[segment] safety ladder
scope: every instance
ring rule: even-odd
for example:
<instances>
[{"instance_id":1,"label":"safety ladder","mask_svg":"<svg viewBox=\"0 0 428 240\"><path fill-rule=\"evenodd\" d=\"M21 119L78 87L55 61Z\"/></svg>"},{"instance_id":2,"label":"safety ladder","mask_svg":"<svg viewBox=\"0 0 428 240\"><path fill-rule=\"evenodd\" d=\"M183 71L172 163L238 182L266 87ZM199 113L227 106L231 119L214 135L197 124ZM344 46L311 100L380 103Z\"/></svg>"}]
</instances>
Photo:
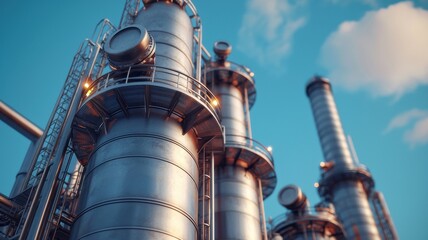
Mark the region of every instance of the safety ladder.
<instances>
[{"instance_id":1,"label":"safety ladder","mask_svg":"<svg viewBox=\"0 0 428 240\"><path fill-rule=\"evenodd\" d=\"M76 210L77 204L76 198L77 198L83 173L83 166L77 163L73 172L63 172L58 182L58 186L59 190L54 199L53 206L55 206L54 210L50 214L48 218L46 227L43 234L43 239L61 239L65 240L69 239L70 232L72 223L73 223L75 216L74 214ZM70 144L67 150L66 157L68 166L72 162L73 152Z\"/></svg>"},{"instance_id":2,"label":"safety ladder","mask_svg":"<svg viewBox=\"0 0 428 240\"><path fill-rule=\"evenodd\" d=\"M212 166L213 162L213 156L208 156L204 147L200 152L199 167L200 171L199 172L200 177L199 184L199 197L198 201L199 211L199 229L198 240L208 240L213 239L213 223L214 205L213 186L213 170Z\"/></svg>"},{"instance_id":3,"label":"safety ladder","mask_svg":"<svg viewBox=\"0 0 428 240\"><path fill-rule=\"evenodd\" d=\"M371 198L373 207L375 211L380 229L382 233L383 237L382 239L387 240L398 240L398 236L396 232L395 228L392 222L389 211L384 200L382 193L378 192L374 192Z\"/></svg>"},{"instance_id":4,"label":"safety ladder","mask_svg":"<svg viewBox=\"0 0 428 240\"><path fill-rule=\"evenodd\" d=\"M106 59L105 55L101 50L102 45L106 39L116 28L107 19L103 19L97 26L94 32L93 38L97 40L94 41L88 39L81 45L77 53L74 57L71 67L59 97L47 125L33 159L31 169L26 179L25 183L26 189L21 190L31 189L29 196L39 196L33 192L40 192L43 187L45 178L42 181L42 176L46 176L52 161L57 154L63 154L63 149L57 149L59 141L62 137L66 122L69 121L70 110L76 95L78 86L80 81L89 81L96 78L101 75L106 65ZM21 218L15 232L19 234L28 218L28 214L32 205L36 197L29 197L21 212Z\"/></svg>"},{"instance_id":5,"label":"safety ladder","mask_svg":"<svg viewBox=\"0 0 428 240\"><path fill-rule=\"evenodd\" d=\"M142 0L126 0L126 2L122 14L119 26L119 29L124 27L133 23L136 16L137 16L140 2Z\"/></svg>"}]
</instances>

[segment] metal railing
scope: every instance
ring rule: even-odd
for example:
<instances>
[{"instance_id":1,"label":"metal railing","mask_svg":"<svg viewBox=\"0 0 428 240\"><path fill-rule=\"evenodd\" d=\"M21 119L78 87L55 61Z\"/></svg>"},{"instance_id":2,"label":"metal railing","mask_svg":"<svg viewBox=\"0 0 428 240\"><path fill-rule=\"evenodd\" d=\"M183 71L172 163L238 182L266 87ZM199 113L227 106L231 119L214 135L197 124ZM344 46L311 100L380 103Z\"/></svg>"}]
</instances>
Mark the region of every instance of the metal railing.
<instances>
[{"instance_id":1,"label":"metal railing","mask_svg":"<svg viewBox=\"0 0 428 240\"><path fill-rule=\"evenodd\" d=\"M203 84L194 78L172 69L151 65L137 65L122 69L117 70L107 73L96 80L90 85L88 87L85 94L85 100L93 95L97 92L107 89L112 86L132 84L137 86L140 82L145 84L150 83L166 86L183 90L204 103L216 116L219 120L220 112L220 108L218 104L219 102L212 92Z\"/></svg>"},{"instance_id":2,"label":"metal railing","mask_svg":"<svg viewBox=\"0 0 428 240\"><path fill-rule=\"evenodd\" d=\"M293 212L294 211L288 211L268 221L268 225L269 225L268 229L270 230L277 226L285 221L290 220L297 219L306 216L316 216L324 218L322 219L336 220L337 218L333 211L325 208L324 208L311 207L306 210L301 210Z\"/></svg>"},{"instance_id":3,"label":"metal railing","mask_svg":"<svg viewBox=\"0 0 428 240\"><path fill-rule=\"evenodd\" d=\"M274 160L271 151L261 143L253 139L246 136L227 134L226 135L226 145L243 145L262 154L274 165Z\"/></svg>"}]
</instances>

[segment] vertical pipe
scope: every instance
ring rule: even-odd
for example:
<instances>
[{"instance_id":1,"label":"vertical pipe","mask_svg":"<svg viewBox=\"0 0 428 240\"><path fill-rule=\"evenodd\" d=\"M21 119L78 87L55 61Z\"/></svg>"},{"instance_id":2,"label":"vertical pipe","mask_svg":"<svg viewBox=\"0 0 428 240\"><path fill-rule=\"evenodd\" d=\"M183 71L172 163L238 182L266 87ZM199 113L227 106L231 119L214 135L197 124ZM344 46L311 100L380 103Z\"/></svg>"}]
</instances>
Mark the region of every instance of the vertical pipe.
<instances>
[{"instance_id":1,"label":"vertical pipe","mask_svg":"<svg viewBox=\"0 0 428 240\"><path fill-rule=\"evenodd\" d=\"M315 77L307 84L306 91L310 101L318 133L325 160L334 162L334 166L332 170L338 176L356 168L353 162L346 140L334 99L331 90L331 86L328 80L320 77ZM341 178L335 182L335 184L329 185L332 200L339 218L343 223L347 238L353 239L357 236L354 229L357 229L362 239L380 239L380 235L376 226L373 214L369 205L368 197L361 180Z\"/></svg>"},{"instance_id":2,"label":"vertical pipe","mask_svg":"<svg viewBox=\"0 0 428 240\"><path fill-rule=\"evenodd\" d=\"M357 153L356 153L354 145L352 139L350 135L348 135L347 138L348 145L350 149L352 156L355 165L359 165L360 164L359 161Z\"/></svg>"},{"instance_id":3,"label":"vertical pipe","mask_svg":"<svg viewBox=\"0 0 428 240\"><path fill-rule=\"evenodd\" d=\"M248 89L246 86L244 89L244 96L245 112L245 116L247 131L247 137L251 139L252 139L252 130L251 126L250 111L249 103L248 98Z\"/></svg>"},{"instance_id":4,"label":"vertical pipe","mask_svg":"<svg viewBox=\"0 0 428 240\"><path fill-rule=\"evenodd\" d=\"M268 240L267 235L265 214L263 200L263 195L262 188L261 179L258 179L259 198L259 202L260 212L262 228L262 239L264 240Z\"/></svg>"}]
</instances>

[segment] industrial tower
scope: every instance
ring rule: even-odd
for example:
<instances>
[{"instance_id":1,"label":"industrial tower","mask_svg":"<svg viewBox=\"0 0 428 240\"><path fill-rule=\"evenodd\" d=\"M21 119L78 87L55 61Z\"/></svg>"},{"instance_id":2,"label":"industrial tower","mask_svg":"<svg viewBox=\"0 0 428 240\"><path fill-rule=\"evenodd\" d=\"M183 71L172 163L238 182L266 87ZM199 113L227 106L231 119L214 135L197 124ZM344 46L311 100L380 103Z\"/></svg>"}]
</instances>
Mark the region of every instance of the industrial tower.
<instances>
[{"instance_id":1,"label":"industrial tower","mask_svg":"<svg viewBox=\"0 0 428 240\"><path fill-rule=\"evenodd\" d=\"M325 161L321 162L320 166L322 173L318 188L319 194L325 201L332 202L345 231L345 236L349 239L398 239L396 232L389 215L386 204L381 197L380 193L374 192L374 181L372 176L368 169L357 160L356 155L352 156L351 151L345 136L336 106L332 93L330 82L325 78L315 76L309 82L306 87L306 93L310 101L313 114ZM377 216L374 214L370 205L371 200Z\"/></svg>"},{"instance_id":2,"label":"industrial tower","mask_svg":"<svg viewBox=\"0 0 428 240\"><path fill-rule=\"evenodd\" d=\"M0 101L0 118L30 139L31 143L10 195L0 195L0 239L12 240L54 239L58 240L79 239L198 239L202 240L227 239L271 239L266 229L263 199L272 194L277 182L271 150L252 138L250 111L256 99L254 74L247 67L227 60L232 47L222 40L214 44L214 58L202 44L202 22L195 7L190 0L142 0L127 0L118 27L105 19L98 24L91 39L85 40L78 50L45 130L40 129ZM373 181L369 172L359 164L352 162L330 91L330 85L325 79L316 78L307 87L326 160L322 165L323 173L319 189L323 202L311 210L304 194L295 186L285 187L280 194L280 203L291 211L287 219L281 218L273 229L286 239L321 239L325 237L373 239L380 238L375 224L381 225L383 236L397 237L381 194L372 191ZM380 221L376 222L368 205L368 197L377 200L374 208ZM339 221L335 217L333 208L328 202L333 202ZM311 235L306 234L309 221Z\"/></svg>"},{"instance_id":3,"label":"industrial tower","mask_svg":"<svg viewBox=\"0 0 428 240\"><path fill-rule=\"evenodd\" d=\"M256 96L254 74L246 67L227 60L232 48L227 42L215 42L214 50L216 55L216 59L207 63L204 70L206 77L207 86L211 89L221 104L222 123L225 129L225 150L224 157L215 163L215 209L216 227L215 231L217 239L258 239L262 236L266 239L263 199L267 197L273 192L277 181L272 154L268 149L252 138L250 118L250 109L254 104Z\"/></svg>"},{"instance_id":4,"label":"industrial tower","mask_svg":"<svg viewBox=\"0 0 428 240\"><path fill-rule=\"evenodd\" d=\"M306 93L310 101L325 161L321 162L319 166L322 172L320 182L315 184L322 201L314 206L316 208L310 208L308 200L299 187L292 185L285 186L278 194L278 202L289 210L285 213L281 214L269 222L269 236L270 240L289 239L293 240L302 239L371 239L398 240L398 236L382 193L374 190L374 181L368 169L357 160L356 154L351 140L347 143L331 89L331 83L325 78L315 75L306 86Z\"/></svg>"}]
</instances>

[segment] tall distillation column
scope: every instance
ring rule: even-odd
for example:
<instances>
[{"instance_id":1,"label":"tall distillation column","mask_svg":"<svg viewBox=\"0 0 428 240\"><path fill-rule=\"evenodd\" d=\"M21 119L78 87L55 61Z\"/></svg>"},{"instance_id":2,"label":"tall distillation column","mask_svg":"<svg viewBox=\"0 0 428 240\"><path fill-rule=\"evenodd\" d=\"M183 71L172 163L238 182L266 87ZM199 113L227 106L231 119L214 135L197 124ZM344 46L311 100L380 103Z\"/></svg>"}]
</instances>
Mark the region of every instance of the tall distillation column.
<instances>
[{"instance_id":1,"label":"tall distillation column","mask_svg":"<svg viewBox=\"0 0 428 240\"><path fill-rule=\"evenodd\" d=\"M217 59L206 64L206 78L207 84L219 100L221 106L222 124L225 128L226 135L225 154L223 159L216 161L215 174L215 239L258 239L265 238L265 231L263 207L263 199L271 194L276 184L276 177L271 153L262 145L252 139L249 117L249 110L255 101L255 87L253 75L246 67L225 60L231 51L231 46L225 42L216 42L214 48Z\"/></svg>"},{"instance_id":2,"label":"tall distillation column","mask_svg":"<svg viewBox=\"0 0 428 240\"><path fill-rule=\"evenodd\" d=\"M196 68L193 58L194 40L194 27L190 18L198 15L189 16L184 9L192 3L185 1L149 1L144 1L145 6L139 11L133 23L120 29L108 39L104 47L111 65L114 70L97 79L88 86L83 102L74 120L73 141L78 160L86 167L79 204L79 208L72 230L72 239L196 239L198 228L198 153L203 145L207 151L214 150L221 151L223 147L222 132L218 116L219 110L214 95L193 76Z\"/></svg>"},{"instance_id":3,"label":"tall distillation column","mask_svg":"<svg viewBox=\"0 0 428 240\"><path fill-rule=\"evenodd\" d=\"M368 198L373 190L374 183L371 175L365 167L354 162L347 144L331 90L331 86L328 80L321 77L316 76L306 85L306 92L309 97L318 133L325 161L320 164L323 171L318 189L321 196L334 204L337 214L343 225L347 239L380 239L379 231L376 226L374 216L370 207Z\"/></svg>"}]
</instances>

